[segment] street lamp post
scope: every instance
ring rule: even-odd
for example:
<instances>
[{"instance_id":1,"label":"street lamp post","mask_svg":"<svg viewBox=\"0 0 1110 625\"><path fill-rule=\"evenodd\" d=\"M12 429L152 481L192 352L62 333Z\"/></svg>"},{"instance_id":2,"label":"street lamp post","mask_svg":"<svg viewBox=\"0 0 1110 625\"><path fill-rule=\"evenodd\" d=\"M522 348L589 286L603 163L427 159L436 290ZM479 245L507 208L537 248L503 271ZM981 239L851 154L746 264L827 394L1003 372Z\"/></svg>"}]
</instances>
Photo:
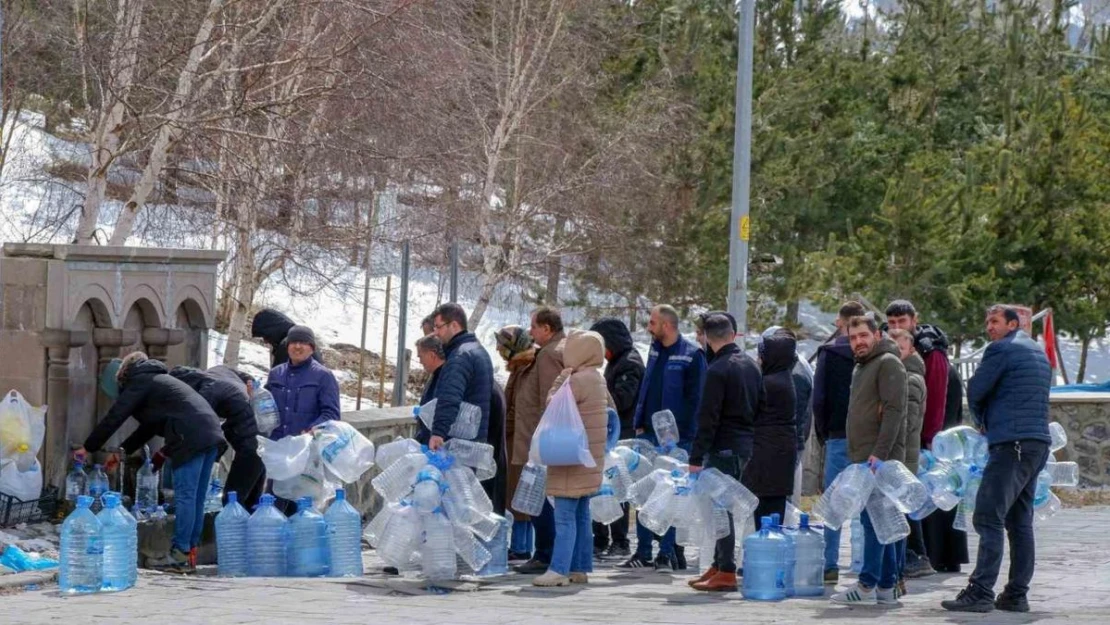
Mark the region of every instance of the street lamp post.
<instances>
[{"instance_id":1,"label":"street lamp post","mask_svg":"<svg viewBox=\"0 0 1110 625\"><path fill-rule=\"evenodd\" d=\"M741 338L747 333L747 276L750 230L749 204L750 190L752 95L754 42L755 0L738 0L738 57L737 68L731 217L730 224L729 281L728 310L736 319Z\"/></svg>"}]
</instances>

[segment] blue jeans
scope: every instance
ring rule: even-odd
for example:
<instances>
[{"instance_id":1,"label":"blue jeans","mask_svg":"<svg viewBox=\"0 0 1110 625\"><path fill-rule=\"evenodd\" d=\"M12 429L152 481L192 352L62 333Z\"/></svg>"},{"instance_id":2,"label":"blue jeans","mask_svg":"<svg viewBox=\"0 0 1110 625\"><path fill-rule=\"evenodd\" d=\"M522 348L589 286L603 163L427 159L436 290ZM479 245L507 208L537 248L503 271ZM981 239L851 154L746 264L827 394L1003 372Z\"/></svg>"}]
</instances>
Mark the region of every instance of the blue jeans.
<instances>
[{"instance_id":1,"label":"blue jeans","mask_svg":"<svg viewBox=\"0 0 1110 625\"><path fill-rule=\"evenodd\" d=\"M589 497L573 498L556 497L554 510L555 524L555 540L549 569L564 576L572 572L591 572L593 541Z\"/></svg>"},{"instance_id":2,"label":"blue jeans","mask_svg":"<svg viewBox=\"0 0 1110 625\"><path fill-rule=\"evenodd\" d=\"M828 439L825 444L824 488L828 489L837 476L850 464L847 454L847 439ZM825 570L838 570L838 565L841 531L825 528L824 532L825 540Z\"/></svg>"},{"instance_id":3,"label":"blue jeans","mask_svg":"<svg viewBox=\"0 0 1110 625\"><path fill-rule=\"evenodd\" d=\"M513 521L511 545L509 550L514 553L527 554L531 554L533 550L533 540L532 525L531 521Z\"/></svg>"},{"instance_id":4,"label":"blue jeans","mask_svg":"<svg viewBox=\"0 0 1110 625\"><path fill-rule=\"evenodd\" d=\"M658 556L675 560L676 531L673 526L661 537L655 534L646 528L637 520L636 528L637 542L636 556L644 560L652 561L652 540L659 540L660 546ZM637 437L651 442L656 445L658 444L653 431L648 429ZM682 441L676 445L689 453L692 448L692 441Z\"/></svg>"},{"instance_id":5,"label":"blue jeans","mask_svg":"<svg viewBox=\"0 0 1110 625\"><path fill-rule=\"evenodd\" d=\"M535 532L535 551L533 555L533 559L550 564L556 535L555 511L549 501L545 498L541 515L532 518L532 525Z\"/></svg>"},{"instance_id":6,"label":"blue jeans","mask_svg":"<svg viewBox=\"0 0 1110 625\"><path fill-rule=\"evenodd\" d=\"M174 548L186 553L199 544L204 524L204 510L205 500L209 487L212 469L218 450L214 447L206 451L198 453L185 462L172 468L174 488L175 522L172 543Z\"/></svg>"},{"instance_id":7,"label":"blue jeans","mask_svg":"<svg viewBox=\"0 0 1110 625\"><path fill-rule=\"evenodd\" d=\"M1033 525L1034 503L1037 476L1044 468L1050 451L1046 443L1034 439L1015 442L1000 443L990 447L988 464L984 469L973 515L973 525L980 538L976 566L968 581L982 594L994 598L993 589L1000 572L1005 536L1009 537L1010 555L1009 579L1005 589L1008 595L1022 597L1027 594L1035 566L1035 545Z\"/></svg>"},{"instance_id":8,"label":"blue jeans","mask_svg":"<svg viewBox=\"0 0 1110 625\"><path fill-rule=\"evenodd\" d=\"M865 541L863 566L858 578L860 583L867 588L876 588L889 589L894 587L898 579L897 550L898 543L883 545L879 542L868 513L865 509L860 517L864 532Z\"/></svg>"}]
</instances>

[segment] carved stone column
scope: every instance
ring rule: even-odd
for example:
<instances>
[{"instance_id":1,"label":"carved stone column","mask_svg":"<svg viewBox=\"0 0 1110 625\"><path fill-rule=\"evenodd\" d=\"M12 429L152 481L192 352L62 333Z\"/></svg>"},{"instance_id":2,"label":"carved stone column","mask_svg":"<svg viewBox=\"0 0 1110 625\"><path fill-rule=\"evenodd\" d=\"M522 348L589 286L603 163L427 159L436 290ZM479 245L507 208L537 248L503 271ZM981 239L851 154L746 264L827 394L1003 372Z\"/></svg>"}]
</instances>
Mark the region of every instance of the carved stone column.
<instances>
[{"instance_id":1,"label":"carved stone column","mask_svg":"<svg viewBox=\"0 0 1110 625\"><path fill-rule=\"evenodd\" d=\"M70 381L69 371L70 349L86 344L90 338L88 331L74 331L59 329L45 329L41 335L41 341L47 349L47 400L46 429L42 455L45 484L63 487L68 464L69 442L66 435L67 431Z\"/></svg>"},{"instance_id":2,"label":"carved stone column","mask_svg":"<svg viewBox=\"0 0 1110 625\"><path fill-rule=\"evenodd\" d=\"M98 356L97 376L98 380L109 363L114 359L122 357L121 350L123 346L135 344L139 338L139 333L134 330L127 330L107 328L97 328L92 331L92 341L97 348ZM110 407L113 401L100 390L98 383L97 398L97 417L102 416Z\"/></svg>"},{"instance_id":3,"label":"carved stone column","mask_svg":"<svg viewBox=\"0 0 1110 625\"><path fill-rule=\"evenodd\" d=\"M168 355L168 347L182 343L185 339L185 335L184 331L179 329L159 328L145 328L142 332L142 341L147 347L148 356L155 359L165 361Z\"/></svg>"}]
</instances>

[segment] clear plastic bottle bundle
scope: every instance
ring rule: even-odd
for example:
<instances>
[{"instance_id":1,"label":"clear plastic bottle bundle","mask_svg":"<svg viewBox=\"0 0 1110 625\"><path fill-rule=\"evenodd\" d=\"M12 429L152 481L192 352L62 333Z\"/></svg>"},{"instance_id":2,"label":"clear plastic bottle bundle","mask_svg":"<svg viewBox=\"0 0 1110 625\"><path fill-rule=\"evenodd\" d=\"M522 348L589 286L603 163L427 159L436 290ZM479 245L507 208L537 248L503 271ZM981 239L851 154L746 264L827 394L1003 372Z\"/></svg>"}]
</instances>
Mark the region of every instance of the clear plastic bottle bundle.
<instances>
[{"instance_id":1,"label":"clear plastic bottle bundle","mask_svg":"<svg viewBox=\"0 0 1110 625\"><path fill-rule=\"evenodd\" d=\"M532 516L537 516L541 513L546 496L547 466L528 463L523 467L518 484L511 503L511 508L525 514Z\"/></svg>"},{"instance_id":2,"label":"clear plastic bottle bundle","mask_svg":"<svg viewBox=\"0 0 1110 625\"><path fill-rule=\"evenodd\" d=\"M287 518L275 508L273 495L265 494L260 497L259 505L248 521L247 528L247 540L249 556L248 574L254 577L277 577L284 576L286 571L287 543Z\"/></svg>"},{"instance_id":3,"label":"clear plastic bottle bundle","mask_svg":"<svg viewBox=\"0 0 1110 625\"><path fill-rule=\"evenodd\" d=\"M247 540L247 527L250 516L244 507L238 503L237 493L232 491L228 493L228 502L217 516L215 522L217 553L218 575L222 577L240 577L247 576L249 572L248 567L249 556Z\"/></svg>"},{"instance_id":4,"label":"clear plastic bottle bundle","mask_svg":"<svg viewBox=\"0 0 1110 625\"><path fill-rule=\"evenodd\" d=\"M867 463L851 464L843 470L824 492L814 508L814 512L823 518L828 527L838 529L855 516L865 507L875 486L875 478Z\"/></svg>"},{"instance_id":5,"label":"clear plastic bottle bundle","mask_svg":"<svg viewBox=\"0 0 1110 625\"><path fill-rule=\"evenodd\" d=\"M388 502L398 501L409 494L419 473L428 463L428 457L423 453L411 453L403 456L391 464L372 480L372 487Z\"/></svg>"},{"instance_id":6,"label":"clear plastic bottle bundle","mask_svg":"<svg viewBox=\"0 0 1110 625\"><path fill-rule=\"evenodd\" d=\"M476 442L459 438L452 438L445 443L445 451L453 457L456 464L472 468L487 466L493 464L493 446L486 443Z\"/></svg>"},{"instance_id":7,"label":"clear plastic bottle bundle","mask_svg":"<svg viewBox=\"0 0 1110 625\"><path fill-rule=\"evenodd\" d=\"M1049 427L1051 439L1050 449L1051 453L1057 451L1066 447L1068 438L1065 428L1058 422L1050 422Z\"/></svg>"},{"instance_id":8,"label":"clear plastic bottle bundle","mask_svg":"<svg viewBox=\"0 0 1110 625\"><path fill-rule=\"evenodd\" d=\"M621 507L619 499L615 496L613 487L603 484L598 493L591 498L589 503L592 521L608 525L612 523L623 516L623 511Z\"/></svg>"},{"instance_id":9,"label":"clear plastic bottle bundle","mask_svg":"<svg viewBox=\"0 0 1110 625\"><path fill-rule=\"evenodd\" d=\"M884 545L892 544L908 536L910 531L909 525L905 515L892 500L880 491L876 490L872 494L867 504L866 509L879 542Z\"/></svg>"},{"instance_id":10,"label":"clear plastic bottle bundle","mask_svg":"<svg viewBox=\"0 0 1110 625\"><path fill-rule=\"evenodd\" d=\"M64 521L61 532L59 578L60 591L64 594L86 594L100 591L103 583L103 530L102 523L90 509L94 499L90 496L80 496L77 500L75 510Z\"/></svg>"},{"instance_id":11,"label":"clear plastic bottle bundle","mask_svg":"<svg viewBox=\"0 0 1110 625\"><path fill-rule=\"evenodd\" d=\"M1077 487L1079 483L1079 468L1076 462L1054 462L1050 460L1046 465L1045 469L1052 477L1052 485L1063 487Z\"/></svg>"},{"instance_id":12,"label":"clear plastic bottle bundle","mask_svg":"<svg viewBox=\"0 0 1110 625\"><path fill-rule=\"evenodd\" d=\"M875 469L875 483L877 488L895 503L899 510L905 513L910 513L922 507L929 498L928 489L904 464L896 460L880 462Z\"/></svg>"},{"instance_id":13,"label":"clear plastic bottle bundle","mask_svg":"<svg viewBox=\"0 0 1110 625\"><path fill-rule=\"evenodd\" d=\"M632 479L623 460L622 456L614 452L607 452L603 472L603 482L608 484L619 502L627 500L628 495L628 491L632 484Z\"/></svg>"},{"instance_id":14,"label":"clear plastic bottle bundle","mask_svg":"<svg viewBox=\"0 0 1110 625\"><path fill-rule=\"evenodd\" d=\"M88 477L83 468L81 463L75 462L72 470L67 474L66 483L66 500L75 504L78 498L87 494Z\"/></svg>"},{"instance_id":15,"label":"clear plastic bottle bundle","mask_svg":"<svg viewBox=\"0 0 1110 625\"><path fill-rule=\"evenodd\" d=\"M137 578L137 562L138 550L137 523L128 511L122 507L119 495L110 491L103 496L104 508L97 516L102 528L102 590L113 592L125 590L133 586Z\"/></svg>"},{"instance_id":16,"label":"clear plastic bottle bundle","mask_svg":"<svg viewBox=\"0 0 1110 625\"><path fill-rule=\"evenodd\" d=\"M744 539L743 575L741 592L745 599L763 601L780 601L786 599L786 579L787 539L785 535L774 530L771 517L762 517L760 530Z\"/></svg>"}]
</instances>

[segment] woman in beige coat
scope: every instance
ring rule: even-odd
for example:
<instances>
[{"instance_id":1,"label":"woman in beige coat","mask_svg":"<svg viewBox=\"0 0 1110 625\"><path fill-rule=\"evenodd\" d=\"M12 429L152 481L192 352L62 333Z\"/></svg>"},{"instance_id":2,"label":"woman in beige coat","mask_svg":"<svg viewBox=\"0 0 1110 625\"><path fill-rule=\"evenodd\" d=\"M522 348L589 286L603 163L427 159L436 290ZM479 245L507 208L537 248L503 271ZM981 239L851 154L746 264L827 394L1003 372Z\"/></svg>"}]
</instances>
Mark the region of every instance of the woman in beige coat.
<instances>
[{"instance_id":1,"label":"woman in beige coat","mask_svg":"<svg viewBox=\"0 0 1110 625\"><path fill-rule=\"evenodd\" d=\"M564 586L570 583L587 583L587 572L592 571L592 554L593 538L589 502L591 496L599 490L602 480L601 473L604 463L609 398L605 381L600 371L604 361L604 340L595 332L574 331L567 336L563 358L565 368L553 385L548 400L568 380L587 434L589 447L595 466L552 466L548 468L547 494L555 498L555 516L556 532L552 559L547 572L533 580L533 584L539 586Z\"/></svg>"}]
</instances>

